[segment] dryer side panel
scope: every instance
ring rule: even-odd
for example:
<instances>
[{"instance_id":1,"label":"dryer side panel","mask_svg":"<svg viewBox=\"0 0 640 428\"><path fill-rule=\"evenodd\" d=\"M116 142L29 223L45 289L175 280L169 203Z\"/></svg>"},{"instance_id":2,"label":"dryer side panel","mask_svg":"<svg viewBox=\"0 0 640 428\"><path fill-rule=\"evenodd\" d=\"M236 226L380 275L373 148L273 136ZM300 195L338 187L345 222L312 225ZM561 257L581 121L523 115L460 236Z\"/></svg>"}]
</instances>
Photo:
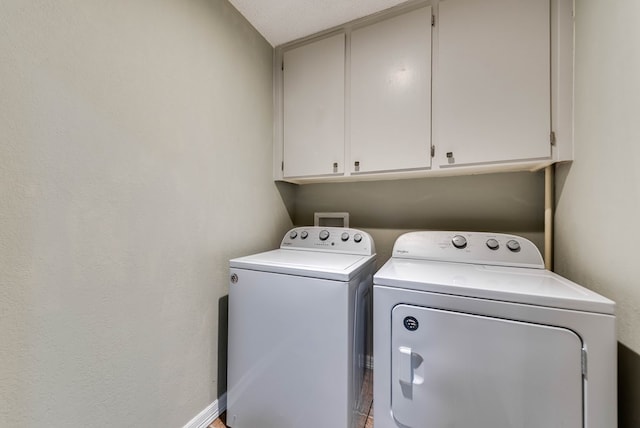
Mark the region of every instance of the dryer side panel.
<instances>
[{"instance_id":1,"label":"dryer side panel","mask_svg":"<svg viewBox=\"0 0 640 428\"><path fill-rule=\"evenodd\" d=\"M575 333L568 329L402 304L394 307L391 318L392 344L391 396L392 414L399 426L434 428L457 427L493 428L498 427L529 428L552 427L583 428L582 340Z\"/></svg>"}]
</instances>

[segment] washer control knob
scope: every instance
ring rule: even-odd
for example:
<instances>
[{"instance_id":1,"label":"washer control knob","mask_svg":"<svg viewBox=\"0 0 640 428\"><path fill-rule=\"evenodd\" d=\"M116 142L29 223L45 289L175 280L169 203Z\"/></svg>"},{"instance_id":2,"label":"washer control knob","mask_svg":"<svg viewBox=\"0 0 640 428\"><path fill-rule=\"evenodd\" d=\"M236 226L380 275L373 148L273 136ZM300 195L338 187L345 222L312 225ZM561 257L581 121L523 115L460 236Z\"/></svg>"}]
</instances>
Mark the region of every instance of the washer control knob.
<instances>
[{"instance_id":1,"label":"washer control knob","mask_svg":"<svg viewBox=\"0 0 640 428\"><path fill-rule=\"evenodd\" d=\"M341 239L342 241L346 241L348 240L350 236L349 237L349 233L345 232L344 231L341 235Z\"/></svg>"},{"instance_id":2,"label":"washer control knob","mask_svg":"<svg viewBox=\"0 0 640 428\"><path fill-rule=\"evenodd\" d=\"M302 231L300 235L301 239L306 239L308 236L308 232L306 231Z\"/></svg>"},{"instance_id":3,"label":"washer control knob","mask_svg":"<svg viewBox=\"0 0 640 428\"><path fill-rule=\"evenodd\" d=\"M521 248L519 242L515 240L509 240L506 245L509 250L513 252L519 252Z\"/></svg>"},{"instance_id":4,"label":"washer control knob","mask_svg":"<svg viewBox=\"0 0 640 428\"><path fill-rule=\"evenodd\" d=\"M465 248L467 245L467 241L465 237L461 235L455 235L452 239L452 243L456 248L461 249Z\"/></svg>"},{"instance_id":5,"label":"washer control knob","mask_svg":"<svg viewBox=\"0 0 640 428\"><path fill-rule=\"evenodd\" d=\"M360 243L361 242L363 238L361 234L357 233L354 236L354 240L356 243Z\"/></svg>"},{"instance_id":6,"label":"washer control knob","mask_svg":"<svg viewBox=\"0 0 640 428\"><path fill-rule=\"evenodd\" d=\"M294 230L295 231L291 231L289 235L290 239L295 239L298 235L298 233Z\"/></svg>"},{"instance_id":7,"label":"washer control knob","mask_svg":"<svg viewBox=\"0 0 640 428\"><path fill-rule=\"evenodd\" d=\"M496 250L499 248L499 244L497 240L492 238L490 240L489 238L486 242L487 247L492 250Z\"/></svg>"},{"instance_id":8,"label":"washer control knob","mask_svg":"<svg viewBox=\"0 0 640 428\"><path fill-rule=\"evenodd\" d=\"M328 239L330 235L328 231L326 230L321 230L319 234L319 239L322 241L324 241Z\"/></svg>"}]
</instances>

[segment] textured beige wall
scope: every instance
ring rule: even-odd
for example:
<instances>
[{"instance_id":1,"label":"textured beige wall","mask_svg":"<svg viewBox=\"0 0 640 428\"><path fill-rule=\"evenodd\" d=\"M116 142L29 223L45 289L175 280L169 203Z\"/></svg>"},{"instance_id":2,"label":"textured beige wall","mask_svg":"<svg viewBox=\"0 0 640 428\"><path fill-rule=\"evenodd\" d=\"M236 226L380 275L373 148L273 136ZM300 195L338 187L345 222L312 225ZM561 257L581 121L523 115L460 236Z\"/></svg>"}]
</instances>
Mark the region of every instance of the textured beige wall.
<instances>
[{"instance_id":1,"label":"textured beige wall","mask_svg":"<svg viewBox=\"0 0 640 428\"><path fill-rule=\"evenodd\" d=\"M623 0L612 2L597 0L581 0L576 3L575 156L574 163L558 167L557 192L556 264L558 272L603 294L617 302L619 340L640 354L640 280L637 273L640 235L640 87L640 3L636 0Z\"/></svg>"},{"instance_id":2,"label":"textured beige wall","mask_svg":"<svg viewBox=\"0 0 640 428\"><path fill-rule=\"evenodd\" d=\"M364 229L371 233L376 245L380 267L391 255L393 244L400 234L413 230L453 230L488 231L519 234L532 240L543 251L544 202L544 173L508 173L467 176L371 182L298 185L295 196L295 223L299 225L314 224L313 212L336 211L346 211L350 213L350 226Z\"/></svg>"},{"instance_id":3,"label":"textured beige wall","mask_svg":"<svg viewBox=\"0 0 640 428\"><path fill-rule=\"evenodd\" d=\"M637 0L576 0L575 112L575 159L572 164L559 167L557 176L556 251L555 265L558 272L616 301L620 348L619 373L620 427L640 427L640 311L640 280L638 275L640 230L640 97L640 4Z\"/></svg>"},{"instance_id":4,"label":"textured beige wall","mask_svg":"<svg viewBox=\"0 0 640 428\"><path fill-rule=\"evenodd\" d=\"M291 223L281 197L272 180L272 49L225 0L138 0L134 1L2 0L0 10L0 427L180 427L217 398L218 300L227 293L228 258L275 246Z\"/></svg>"}]
</instances>

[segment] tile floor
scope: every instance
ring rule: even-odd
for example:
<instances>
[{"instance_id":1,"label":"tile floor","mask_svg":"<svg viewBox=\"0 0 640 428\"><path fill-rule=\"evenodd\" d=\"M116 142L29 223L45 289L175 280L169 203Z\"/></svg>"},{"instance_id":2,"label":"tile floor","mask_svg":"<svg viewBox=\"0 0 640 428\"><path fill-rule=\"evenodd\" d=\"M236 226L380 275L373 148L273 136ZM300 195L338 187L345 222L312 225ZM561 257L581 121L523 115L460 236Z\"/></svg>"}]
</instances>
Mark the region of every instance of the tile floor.
<instances>
[{"instance_id":1,"label":"tile floor","mask_svg":"<svg viewBox=\"0 0 640 428\"><path fill-rule=\"evenodd\" d=\"M363 388L363 402L360 411L358 411L358 416L359 420L357 426L359 428L373 428L373 415L372 411L373 395L373 376L371 370L367 370L365 376ZM220 418L216 419L208 428L227 428L225 421L227 416L223 413Z\"/></svg>"}]
</instances>

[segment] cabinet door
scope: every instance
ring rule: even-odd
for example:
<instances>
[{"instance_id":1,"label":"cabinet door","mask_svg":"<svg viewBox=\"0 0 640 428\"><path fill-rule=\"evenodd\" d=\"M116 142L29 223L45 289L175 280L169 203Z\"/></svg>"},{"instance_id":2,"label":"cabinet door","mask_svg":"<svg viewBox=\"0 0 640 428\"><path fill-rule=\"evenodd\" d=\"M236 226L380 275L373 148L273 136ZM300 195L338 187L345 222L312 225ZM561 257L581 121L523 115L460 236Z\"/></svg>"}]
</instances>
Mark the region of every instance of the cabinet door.
<instances>
[{"instance_id":1,"label":"cabinet door","mask_svg":"<svg viewBox=\"0 0 640 428\"><path fill-rule=\"evenodd\" d=\"M438 30L437 72L434 76L434 142L440 166L450 166L547 158L551 156L550 131L550 2L546 0L443 0L439 3Z\"/></svg>"},{"instance_id":2,"label":"cabinet door","mask_svg":"<svg viewBox=\"0 0 640 428\"><path fill-rule=\"evenodd\" d=\"M353 172L369 172L428 168L431 164L431 7L426 7L353 31L351 37L351 63L350 84L351 92L350 127L350 161L349 170Z\"/></svg>"},{"instance_id":3,"label":"cabinet door","mask_svg":"<svg viewBox=\"0 0 640 428\"><path fill-rule=\"evenodd\" d=\"M344 170L344 85L345 37L343 33L284 52L283 75L284 95L283 106L284 148L284 177L296 177L341 174Z\"/></svg>"}]
</instances>

